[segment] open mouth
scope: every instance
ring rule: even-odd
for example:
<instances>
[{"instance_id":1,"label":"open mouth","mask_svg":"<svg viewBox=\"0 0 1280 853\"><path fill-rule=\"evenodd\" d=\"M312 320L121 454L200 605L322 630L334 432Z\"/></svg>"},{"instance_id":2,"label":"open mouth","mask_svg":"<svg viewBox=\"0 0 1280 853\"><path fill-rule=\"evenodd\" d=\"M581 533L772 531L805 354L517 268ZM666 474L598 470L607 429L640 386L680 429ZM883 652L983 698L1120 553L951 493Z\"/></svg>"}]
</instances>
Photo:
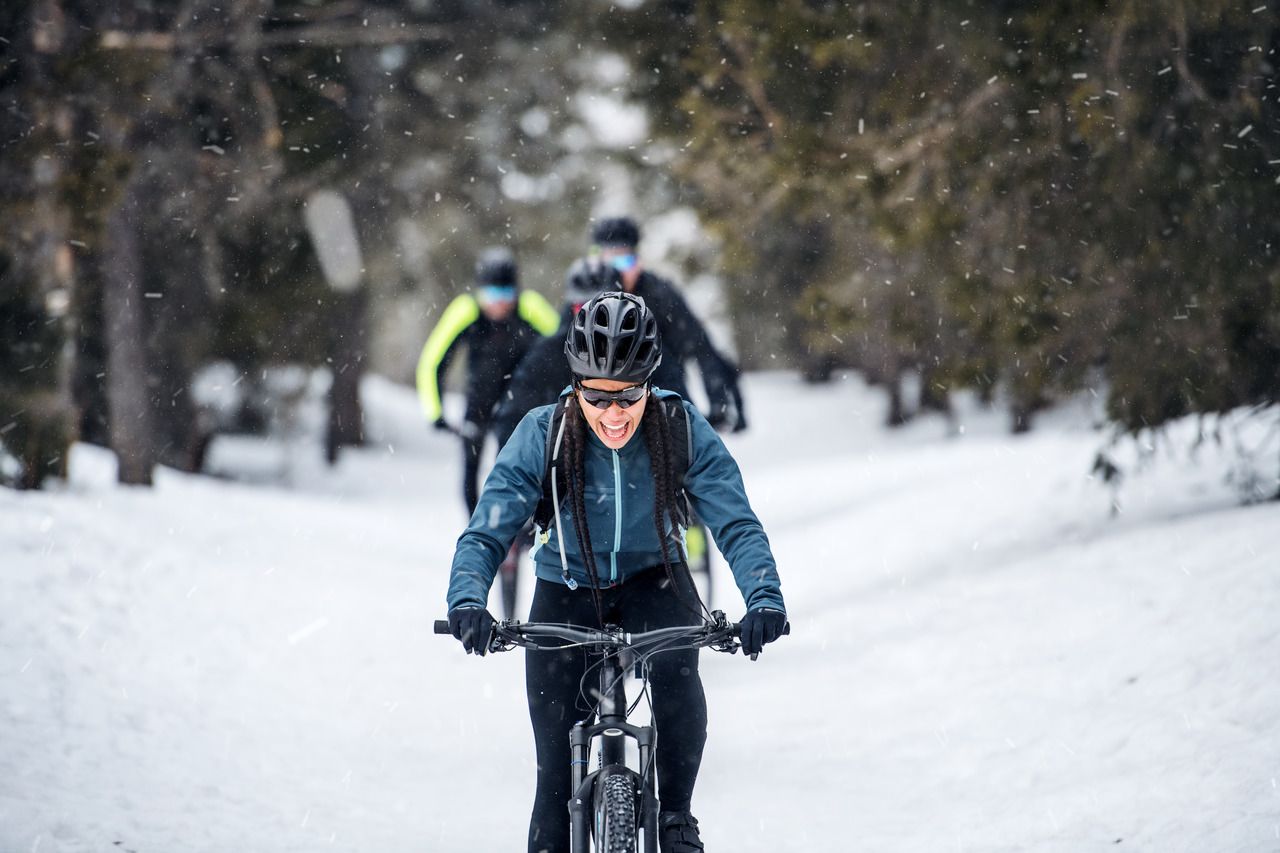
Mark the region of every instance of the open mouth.
<instances>
[{"instance_id":1,"label":"open mouth","mask_svg":"<svg viewBox=\"0 0 1280 853\"><path fill-rule=\"evenodd\" d=\"M612 423L607 420L601 419L600 424L601 430L605 438L611 441L619 441L625 438L631 428L631 424L630 420L624 420L619 423Z\"/></svg>"}]
</instances>

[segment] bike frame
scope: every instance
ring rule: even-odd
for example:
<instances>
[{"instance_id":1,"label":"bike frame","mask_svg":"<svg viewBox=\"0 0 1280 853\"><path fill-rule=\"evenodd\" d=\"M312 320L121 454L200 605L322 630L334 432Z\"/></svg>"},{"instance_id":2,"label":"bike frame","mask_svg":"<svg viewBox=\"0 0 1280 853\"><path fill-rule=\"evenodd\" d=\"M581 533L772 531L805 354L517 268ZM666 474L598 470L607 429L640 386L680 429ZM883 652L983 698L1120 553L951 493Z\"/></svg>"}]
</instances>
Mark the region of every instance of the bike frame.
<instances>
[{"instance_id":1,"label":"bike frame","mask_svg":"<svg viewBox=\"0 0 1280 853\"><path fill-rule=\"evenodd\" d=\"M635 775L640 796L639 828L643 830L643 853L657 853L658 802L656 792L656 730L652 725L637 726L627 722L628 709L620 653L625 648L640 650L640 659L663 650L707 647L731 653L738 649L739 624L729 622L722 611L713 611L709 622L699 625L658 629L638 634L629 633L616 626L607 626L602 630L563 625L506 621L495 624L487 649L497 653L520 646L538 651L574 647L595 648L603 658L592 665L598 667L598 711L574 724L570 733L572 793L569 804L571 853L590 853L593 834L592 818L597 785L609 775L623 773ZM640 770L629 767L626 762L626 739L636 741ZM598 741L599 767L589 771L592 743ZM448 622L442 620L435 623L435 633L449 634Z\"/></svg>"}]
</instances>

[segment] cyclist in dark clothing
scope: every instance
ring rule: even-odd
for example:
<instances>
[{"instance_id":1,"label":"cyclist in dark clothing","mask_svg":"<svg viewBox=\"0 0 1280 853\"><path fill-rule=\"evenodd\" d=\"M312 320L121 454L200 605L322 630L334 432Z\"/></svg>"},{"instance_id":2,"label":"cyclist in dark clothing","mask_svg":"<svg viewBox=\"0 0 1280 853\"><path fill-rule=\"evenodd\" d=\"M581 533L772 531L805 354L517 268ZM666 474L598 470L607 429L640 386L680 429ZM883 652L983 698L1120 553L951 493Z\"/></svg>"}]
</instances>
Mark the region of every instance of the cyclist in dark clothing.
<instances>
[{"instance_id":1,"label":"cyclist in dark clothing","mask_svg":"<svg viewBox=\"0 0 1280 853\"><path fill-rule=\"evenodd\" d=\"M690 427L688 468L682 490L725 554L747 610L741 621L742 649L749 656L780 637L788 620L777 570L765 531L749 505L738 466L715 431L690 404L650 383L664 354L657 321L641 299L619 291L596 295L577 314L562 347L573 377L565 393L550 474L546 474L555 404L530 410L499 455L469 526L457 542L447 597L450 632L471 652L484 655L494 621L484 606L501 559L543 493L543 478L562 476L566 487L554 504L555 525L549 525L535 559L537 579L530 619L587 626L617 624L629 633L698 623L702 617L681 547L680 500L671 475L673 440L663 407L679 405ZM661 853L698 853L703 850L698 823L689 809L707 732L706 700L698 671L698 652L673 651L651 657L648 667L652 711L658 732L656 759ZM581 684L590 664L581 648L570 646L526 653L527 694L537 753L537 788L528 841L529 853L566 853L569 839L568 801L572 779L568 733L573 723L591 712Z\"/></svg>"},{"instance_id":2,"label":"cyclist in dark clothing","mask_svg":"<svg viewBox=\"0 0 1280 853\"><path fill-rule=\"evenodd\" d=\"M641 297L657 319L666 348L665 357L655 373L653 382L659 387L674 391L686 400L690 399L685 379L685 362L695 359L700 368L709 403L707 419L716 430L741 431L747 426L738 383L738 369L714 348L706 331L672 283L643 268L637 254L641 230L630 217L603 218L593 229L592 240L601 260L619 271L624 291Z\"/></svg>"},{"instance_id":3,"label":"cyclist in dark clothing","mask_svg":"<svg viewBox=\"0 0 1280 853\"><path fill-rule=\"evenodd\" d=\"M654 384L690 400L685 374L685 361L696 360L700 367L709 402L708 421L716 430L737 432L747 427L736 366L714 348L706 331L672 283L641 268L635 254L640 232L634 221L626 217L602 220L593 231L593 240L598 256L574 262L566 278L566 295L560 330L550 339L536 343L518 367L493 423L499 447L503 447L526 411L554 400L572 379L558 347L574 311L594 295L607 290L623 290L641 297L657 319L665 348L665 356L654 375Z\"/></svg>"},{"instance_id":4,"label":"cyclist in dark clothing","mask_svg":"<svg viewBox=\"0 0 1280 853\"><path fill-rule=\"evenodd\" d=\"M490 249L481 254L476 267L477 294L461 294L448 306L424 345L417 369L418 394L426 417L437 429L454 431L462 438L464 457L464 498L469 513L474 511L478 496L478 466L495 408L514 370L534 341L555 331L559 321L552 307L537 292L518 289L518 271L513 257L506 249ZM454 429L444 419L440 391L446 371L461 344L468 349L466 407L463 425Z\"/></svg>"}]
</instances>

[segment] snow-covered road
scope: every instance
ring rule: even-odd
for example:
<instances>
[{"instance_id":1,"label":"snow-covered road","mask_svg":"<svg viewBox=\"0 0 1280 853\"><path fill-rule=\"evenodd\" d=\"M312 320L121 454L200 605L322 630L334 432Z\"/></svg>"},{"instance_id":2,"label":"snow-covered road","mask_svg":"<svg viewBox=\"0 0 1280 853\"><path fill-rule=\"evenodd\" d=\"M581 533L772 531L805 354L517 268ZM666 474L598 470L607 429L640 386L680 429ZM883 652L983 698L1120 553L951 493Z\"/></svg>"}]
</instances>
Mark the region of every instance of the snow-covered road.
<instances>
[{"instance_id":1,"label":"snow-covered road","mask_svg":"<svg viewBox=\"0 0 1280 853\"><path fill-rule=\"evenodd\" d=\"M891 434L881 429L882 399L855 379L815 388L775 373L748 377L753 430L729 439L778 556L795 632L752 664L737 656L703 655L712 729L694 807L711 851L1280 851L1280 682L1280 504L1240 507L1221 481L1228 459L1217 447L1203 448L1195 464L1167 452L1115 494L1088 477L1101 437L1079 406L1051 414L1036 432L1014 439L1002 433L1000 416L963 408L963 435L948 438L941 420L925 420ZM162 473L152 491L114 486L109 454L78 446L70 487L40 494L0 494L0 851L522 851L534 772L519 653L475 659L429 628L442 613L449 554L462 525L455 440L422 428L411 392L374 379L366 389L374 442L327 472L304 453L287 488ZM230 469L282 464L270 449L222 441L213 461ZM722 565L717 604L738 617L742 606Z\"/></svg>"}]
</instances>

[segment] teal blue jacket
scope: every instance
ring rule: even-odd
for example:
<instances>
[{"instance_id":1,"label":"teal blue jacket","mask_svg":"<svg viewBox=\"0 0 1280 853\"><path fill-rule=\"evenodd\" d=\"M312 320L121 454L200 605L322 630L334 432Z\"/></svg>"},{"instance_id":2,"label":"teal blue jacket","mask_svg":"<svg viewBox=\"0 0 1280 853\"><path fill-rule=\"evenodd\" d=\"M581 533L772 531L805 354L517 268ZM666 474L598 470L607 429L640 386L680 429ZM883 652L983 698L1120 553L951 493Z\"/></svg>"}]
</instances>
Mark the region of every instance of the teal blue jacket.
<instances>
[{"instance_id":1,"label":"teal blue jacket","mask_svg":"<svg viewBox=\"0 0 1280 853\"><path fill-rule=\"evenodd\" d=\"M534 408L524 417L494 463L468 527L458 540L447 595L449 609L466 603L484 606L499 566L515 536L532 515L542 493L547 433L555 405ZM587 428L584 502L601 585L614 586L645 569L662 564L662 554L654 520L654 490L648 448L641 432L618 451L610 450ZM698 518L705 524L728 563L748 609L767 607L785 610L775 563L766 534L750 506L738 466L713 428L689 403L683 402L692 432L692 450L684 485ZM560 549L564 548L570 577L588 594L590 582L573 528L574 516L566 500L560 511L566 542L559 542L554 529L534 556L537 577L563 584ZM660 397L676 397L675 393L654 389ZM675 548L679 536L669 529Z\"/></svg>"}]
</instances>

